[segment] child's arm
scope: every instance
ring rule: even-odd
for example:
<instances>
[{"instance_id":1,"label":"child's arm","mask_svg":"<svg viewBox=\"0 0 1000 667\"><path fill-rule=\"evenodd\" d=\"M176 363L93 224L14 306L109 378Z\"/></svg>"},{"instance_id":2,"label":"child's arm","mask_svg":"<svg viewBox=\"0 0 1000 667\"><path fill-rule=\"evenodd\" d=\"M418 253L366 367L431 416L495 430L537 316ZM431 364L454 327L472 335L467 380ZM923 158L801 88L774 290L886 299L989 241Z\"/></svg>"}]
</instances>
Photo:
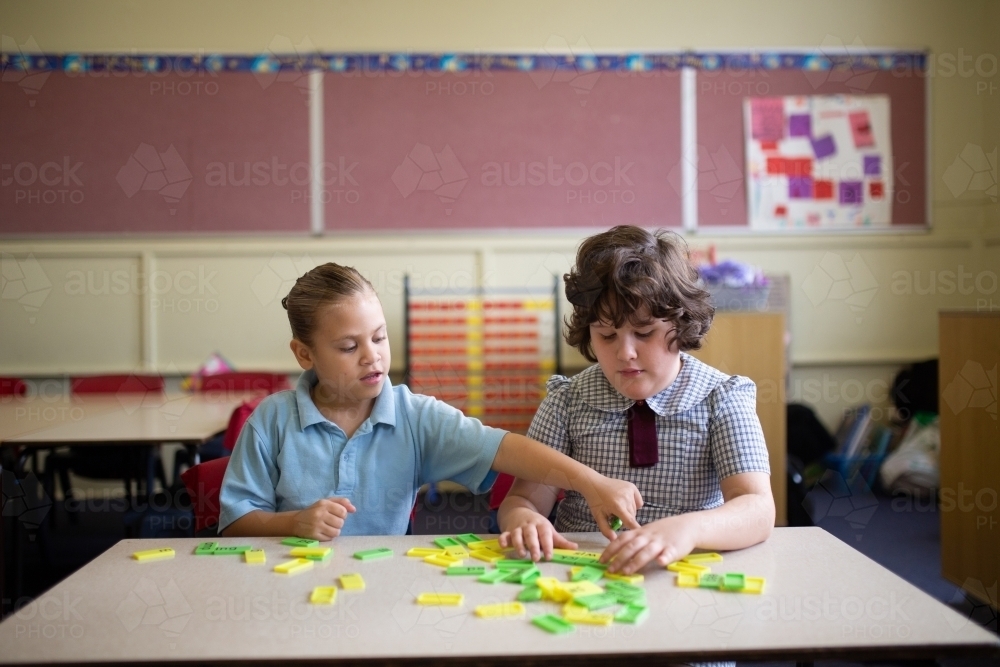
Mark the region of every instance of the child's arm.
<instances>
[{"instance_id":1,"label":"child's arm","mask_svg":"<svg viewBox=\"0 0 1000 667\"><path fill-rule=\"evenodd\" d=\"M492 465L493 470L510 474L521 480L539 483L552 487L575 490L585 498L602 533L610 540L615 540L617 535L609 526L608 519L609 515L617 515L629 527L638 528L634 515L643 502L638 489L630 482L606 477L585 465L536 441L514 433L507 433L503 438Z\"/></svg>"},{"instance_id":2,"label":"child's arm","mask_svg":"<svg viewBox=\"0 0 1000 667\"><path fill-rule=\"evenodd\" d=\"M696 548L715 550L729 550L745 548L766 540L770 535L774 524L775 508L768 474L761 472L747 472L729 476L719 481L725 504L716 508L667 517L622 534L605 549L600 561L607 563L614 559L608 568L610 572L634 573L654 559L664 566L685 556Z\"/></svg>"},{"instance_id":3,"label":"child's arm","mask_svg":"<svg viewBox=\"0 0 1000 667\"><path fill-rule=\"evenodd\" d=\"M225 537L280 536L296 536L324 541L328 541L339 535L348 514L357 510L347 498L332 497L320 500L305 509L282 512L269 512L262 510L256 510L248 513L236 520L224 529L221 534Z\"/></svg>"}]
</instances>

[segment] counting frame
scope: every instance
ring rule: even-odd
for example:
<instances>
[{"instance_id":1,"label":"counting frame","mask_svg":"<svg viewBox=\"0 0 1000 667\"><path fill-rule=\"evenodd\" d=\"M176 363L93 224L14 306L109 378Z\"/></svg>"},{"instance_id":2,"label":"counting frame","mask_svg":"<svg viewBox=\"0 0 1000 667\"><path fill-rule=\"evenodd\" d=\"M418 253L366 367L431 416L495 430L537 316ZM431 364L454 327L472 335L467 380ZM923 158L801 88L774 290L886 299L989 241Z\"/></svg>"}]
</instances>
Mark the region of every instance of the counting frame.
<instances>
[{"instance_id":1,"label":"counting frame","mask_svg":"<svg viewBox=\"0 0 1000 667\"><path fill-rule=\"evenodd\" d=\"M408 277L404 281L407 367L405 381L414 392L433 396L492 426L519 433L525 433L538 406L545 395L545 383L553 373L560 372L558 278L554 278L552 290L516 288L483 288L468 290L420 290L411 288Z\"/></svg>"}]
</instances>

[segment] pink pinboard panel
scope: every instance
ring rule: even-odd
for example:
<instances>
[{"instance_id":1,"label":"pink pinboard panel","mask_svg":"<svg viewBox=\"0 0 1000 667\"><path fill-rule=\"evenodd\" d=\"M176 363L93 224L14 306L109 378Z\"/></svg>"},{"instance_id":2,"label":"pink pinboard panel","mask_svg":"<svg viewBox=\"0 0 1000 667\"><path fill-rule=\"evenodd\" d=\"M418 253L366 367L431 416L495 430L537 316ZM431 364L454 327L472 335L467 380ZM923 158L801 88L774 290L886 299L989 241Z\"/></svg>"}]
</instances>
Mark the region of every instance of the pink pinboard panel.
<instances>
[{"instance_id":1,"label":"pink pinboard panel","mask_svg":"<svg viewBox=\"0 0 1000 667\"><path fill-rule=\"evenodd\" d=\"M4 210L0 233L21 235L48 234L70 235L156 233L309 232L309 168L307 87L303 82L286 82L248 73L109 74L56 72L28 87L12 81L0 82L0 209Z\"/></svg>"},{"instance_id":2,"label":"pink pinboard panel","mask_svg":"<svg viewBox=\"0 0 1000 667\"><path fill-rule=\"evenodd\" d=\"M325 216L327 230L372 229L500 229L609 227L621 223L673 227L681 226L680 169L680 78L678 72L547 72L510 71L388 74L383 71L325 75L325 154L328 165Z\"/></svg>"},{"instance_id":3,"label":"pink pinboard panel","mask_svg":"<svg viewBox=\"0 0 1000 667\"><path fill-rule=\"evenodd\" d=\"M697 123L699 158L698 226L702 227L717 226L744 226L748 225L745 186L745 155L743 113L743 98L800 95L863 95L884 94L890 96L890 117L895 183L891 225L901 227L927 224L926 195L926 137L925 78L912 70L877 70L850 72L787 70L747 70L725 69L716 71L699 71L697 82Z\"/></svg>"}]
</instances>

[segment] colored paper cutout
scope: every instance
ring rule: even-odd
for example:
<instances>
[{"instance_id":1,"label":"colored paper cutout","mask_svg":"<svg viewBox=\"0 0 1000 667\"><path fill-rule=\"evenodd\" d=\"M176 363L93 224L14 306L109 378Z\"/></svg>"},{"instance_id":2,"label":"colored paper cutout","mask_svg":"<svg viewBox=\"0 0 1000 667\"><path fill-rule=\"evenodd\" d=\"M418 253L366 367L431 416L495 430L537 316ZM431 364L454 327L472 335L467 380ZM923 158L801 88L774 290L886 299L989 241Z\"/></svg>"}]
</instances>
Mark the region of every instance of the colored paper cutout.
<instances>
[{"instance_id":1,"label":"colored paper cutout","mask_svg":"<svg viewBox=\"0 0 1000 667\"><path fill-rule=\"evenodd\" d=\"M840 183L839 196L839 203L842 205L859 205L863 203L863 183L860 181L843 181Z\"/></svg>"},{"instance_id":2,"label":"colored paper cutout","mask_svg":"<svg viewBox=\"0 0 1000 667\"><path fill-rule=\"evenodd\" d=\"M834 199L834 184L832 180L815 180L813 184L814 198L818 200L825 199Z\"/></svg>"},{"instance_id":3,"label":"colored paper cutout","mask_svg":"<svg viewBox=\"0 0 1000 667\"><path fill-rule=\"evenodd\" d=\"M810 176L812 172L813 161L808 158L786 158L776 157L774 158L767 158L766 165L767 173L773 175L804 176Z\"/></svg>"},{"instance_id":4,"label":"colored paper cutout","mask_svg":"<svg viewBox=\"0 0 1000 667\"><path fill-rule=\"evenodd\" d=\"M863 163L865 176L877 176L881 175L881 156L875 155L870 155L868 156L864 156Z\"/></svg>"},{"instance_id":5,"label":"colored paper cutout","mask_svg":"<svg viewBox=\"0 0 1000 667\"><path fill-rule=\"evenodd\" d=\"M816 159L821 159L832 156L836 153L836 145L832 135L826 135L822 138L812 140L812 146Z\"/></svg>"},{"instance_id":6,"label":"colored paper cutout","mask_svg":"<svg viewBox=\"0 0 1000 667\"><path fill-rule=\"evenodd\" d=\"M794 137L802 137L811 138L811 116L807 114L795 114L789 116L789 136Z\"/></svg>"},{"instance_id":7,"label":"colored paper cutout","mask_svg":"<svg viewBox=\"0 0 1000 667\"><path fill-rule=\"evenodd\" d=\"M811 177L794 176L789 178L789 199L813 199L813 182Z\"/></svg>"},{"instance_id":8,"label":"colored paper cutout","mask_svg":"<svg viewBox=\"0 0 1000 667\"><path fill-rule=\"evenodd\" d=\"M871 199L881 199L884 195L884 184L880 181L874 181L869 184L869 191Z\"/></svg>"},{"instance_id":9,"label":"colored paper cutout","mask_svg":"<svg viewBox=\"0 0 1000 667\"><path fill-rule=\"evenodd\" d=\"M849 121L855 146L856 148L870 147L874 146L875 142L868 113L867 111L859 111L849 114Z\"/></svg>"},{"instance_id":10,"label":"colored paper cutout","mask_svg":"<svg viewBox=\"0 0 1000 667\"><path fill-rule=\"evenodd\" d=\"M777 141L784 137L784 115L783 102L781 98L752 98L751 103L751 124L752 138L761 141Z\"/></svg>"}]
</instances>

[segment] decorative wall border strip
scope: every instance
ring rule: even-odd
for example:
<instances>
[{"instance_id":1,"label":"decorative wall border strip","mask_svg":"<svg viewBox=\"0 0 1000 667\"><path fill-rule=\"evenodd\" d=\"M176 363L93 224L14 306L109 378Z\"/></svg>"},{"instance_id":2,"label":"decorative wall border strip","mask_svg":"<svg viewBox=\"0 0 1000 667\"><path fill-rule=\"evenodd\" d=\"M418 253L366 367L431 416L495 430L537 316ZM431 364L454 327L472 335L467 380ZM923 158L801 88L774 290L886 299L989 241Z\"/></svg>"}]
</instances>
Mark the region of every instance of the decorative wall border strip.
<instances>
[{"instance_id":1,"label":"decorative wall border strip","mask_svg":"<svg viewBox=\"0 0 1000 667\"><path fill-rule=\"evenodd\" d=\"M239 72L263 73L317 71L347 73L378 72L404 74L408 72L519 71L553 70L598 71L635 71L678 70L685 67L703 71L796 69L818 71L837 69L868 70L922 71L926 69L928 53L920 51L893 51L858 53L756 51L752 52L653 52L606 54L540 54L460 53L440 54L418 53L334 53L233 55L219 54L170 55L152 54L58 54L0 53L0 70L27 74L60 71L71 73L119 74L134 73L169 74Z\"/></svg>"}]
</instances>

